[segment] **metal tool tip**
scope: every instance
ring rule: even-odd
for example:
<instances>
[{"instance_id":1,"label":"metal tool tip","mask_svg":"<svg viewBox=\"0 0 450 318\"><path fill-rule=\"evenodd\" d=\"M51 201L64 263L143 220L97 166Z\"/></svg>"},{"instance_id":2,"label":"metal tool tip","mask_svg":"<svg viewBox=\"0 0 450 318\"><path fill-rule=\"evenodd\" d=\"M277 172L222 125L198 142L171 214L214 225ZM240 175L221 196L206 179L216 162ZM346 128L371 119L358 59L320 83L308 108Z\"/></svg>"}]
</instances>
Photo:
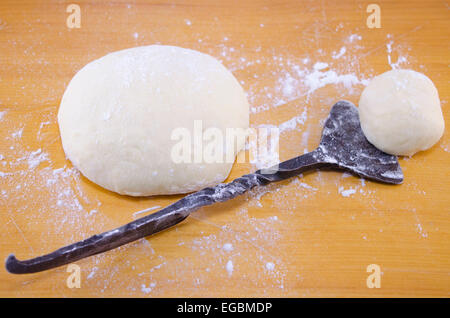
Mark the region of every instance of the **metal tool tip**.
<instances>
[{"instance_id":1,"label":"metal tool tip","mask_svg":"<svg viewBox=\"0 0 450 318\"><path fill-rule=\"evenodd\" d=\"M17 269L18 260L16 258L14 254L9 254L5 261L5 266L6 270L10 273L17 273L17 270L14 269Z\"/></svg>"}]
</instances>

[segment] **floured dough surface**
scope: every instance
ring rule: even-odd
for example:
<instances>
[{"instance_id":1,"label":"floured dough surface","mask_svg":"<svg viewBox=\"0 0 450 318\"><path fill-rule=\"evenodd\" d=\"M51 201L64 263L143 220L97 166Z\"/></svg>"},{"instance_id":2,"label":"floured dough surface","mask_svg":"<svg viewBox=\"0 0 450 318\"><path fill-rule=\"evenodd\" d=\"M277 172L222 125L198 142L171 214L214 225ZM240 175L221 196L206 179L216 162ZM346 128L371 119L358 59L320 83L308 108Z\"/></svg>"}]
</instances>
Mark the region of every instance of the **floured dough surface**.
<instances>
[{"instance_id":1,"label":"floured dough surface","mask_svg":"<svg viewBox=\"0 0 450 318\"><path fill-rule=\"evenodd\" d=\"M444 128L444 121L437 89L431 80L423 74L412 70L391 70L373 78L369 85L364 89L359 102L359 112L362 130L369 141L378 148L387 153L397 155L412 155L419 151L425 150L436 144L443 134Z\"/></svg>"},{"instance_id":2,"label":"floured dough surface","mask_svg":"<svg viewBox=\"0 0 450 318\"><path fill-rule=\"evenodd\" d=\"M58 121L63 145L66 155L85 177L104 188L123 194L138 196L184 193L193 191L222 182L229 174L233 162L228 161L208 163L203 160L199 162L174 162L171 149L180 141L173 139L173 130L184 127L194 135L194 122L201 120L203 130L213 127L226 135L226 128L247 128L249 120L249 106L243 89L231 73L219 62L211 56L195 51L178 47L154 45L127 49L109 54L86 65L72 79L63 96L58 115ZM239 142L234 149L229 149L233 158L245 144Z\"/></svg>"}]
</instances>

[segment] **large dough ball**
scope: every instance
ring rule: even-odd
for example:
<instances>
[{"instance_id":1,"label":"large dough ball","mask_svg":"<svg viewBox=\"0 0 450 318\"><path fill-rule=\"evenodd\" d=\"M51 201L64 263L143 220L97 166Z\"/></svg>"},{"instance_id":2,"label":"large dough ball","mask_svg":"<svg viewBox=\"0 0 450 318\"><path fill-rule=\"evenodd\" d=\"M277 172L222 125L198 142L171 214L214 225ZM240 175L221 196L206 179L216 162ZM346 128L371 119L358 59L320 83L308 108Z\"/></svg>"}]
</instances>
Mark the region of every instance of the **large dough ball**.
<instances>
[{"instance_id":1,"label":"large dough ball","mask_svg":"<svg viewBox=\"0 0 450 318\"><path fill-rule=\"evenodd\" d=\"M233 163L226 160L208 163L203 160L192 162L173 161L172 148L180 143L181 135L171 135L177 129L188 129L194 142L194 121L200 120L203 132L212 127L226 136L226 128L248 128L249 116L249 106L244 91L236 79L219 61L208 55L195 51L178 47L154 45L123 50L109 54L86 65L72 79L63 96L58 115L58 119L63 147L68 158L87 178L105 188L123 194L138 196L164 194L186 193L222 182L228 175ZM239 142L234 149L226 148L233 160L238 151L243 148L245 142ZM223 147L222 140L213 138L203 144L219 143Z\"/></svg>"},{"instance_id":2,"label":"large dough ball","mask_svg":"<svg viewBox=\"0 0 450 318\"><path fill-rule=\"evenodd\" d=\"M444 121L437 89L429 78L422 74L411 70L391 70L373 78L369 85L363 90L359 103L359 113L362 130L369 141L378 148L389 154L410 156L419 151L426 150L435 144L442 136L444 129Z\"/></svg>"}]
</instances>

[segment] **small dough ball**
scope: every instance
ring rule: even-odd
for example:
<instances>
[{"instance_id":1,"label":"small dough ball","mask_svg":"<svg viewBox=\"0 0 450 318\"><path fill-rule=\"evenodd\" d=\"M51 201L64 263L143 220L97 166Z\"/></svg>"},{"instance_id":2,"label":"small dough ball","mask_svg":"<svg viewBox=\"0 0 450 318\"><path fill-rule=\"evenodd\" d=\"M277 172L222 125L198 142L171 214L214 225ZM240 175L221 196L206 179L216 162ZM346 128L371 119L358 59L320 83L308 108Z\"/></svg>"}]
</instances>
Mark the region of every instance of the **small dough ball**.
<instances>
[{"instance_id":1,"label":"small dough ball","mask_svg":"<svg viewBox=\"0 0 450 318\"><path fill-rule=\"evenodd\" d=\"M436 144L443 134L444 128L444 121L437 90L432 81L423 74L412 70L391 70L373 78L369 84L362 93L359 103L359 113L362 130L369 141L379 149L389 154L410 156L419 151L425 150Z\"/></svg>"},{"instance_id":2,"label":"small dough ball","mask_svg":"<svg viewBox=\"0 0 450 318\"><path fill-rule=\"evenodd\" d=\"M224 142L217 138L204 141L202 146L219 147L233 160L195 159L193 154L201 148L190 147L192 154L188 160L174 159L173 149L183 141L190 141L189 146L199 141L195 136L196 132L201 134L211 128L225 136L227 128L247 130L249 122L249 107L245 93L235 77L215 58L193 50L170 46L153 45L133 48L111 53L86 65L73 77L63 96L58 114L58 120L63 147L67 156L86 178L103 187L117 193L138 196L187 193L222 182L229 174L235 157L245 144L245 140L236 142L234 149L224 148ZM187 148L179 147L181 152Z\"/></svg>"}]
</instances>

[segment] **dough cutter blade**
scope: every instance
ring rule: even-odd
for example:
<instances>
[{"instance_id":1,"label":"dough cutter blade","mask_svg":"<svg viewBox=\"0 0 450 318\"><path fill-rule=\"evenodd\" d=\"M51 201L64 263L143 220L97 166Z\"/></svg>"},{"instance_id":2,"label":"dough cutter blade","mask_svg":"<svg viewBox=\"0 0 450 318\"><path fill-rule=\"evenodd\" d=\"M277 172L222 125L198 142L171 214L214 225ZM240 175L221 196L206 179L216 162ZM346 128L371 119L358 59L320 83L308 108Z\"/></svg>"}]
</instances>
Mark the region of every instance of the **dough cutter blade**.
<instances>
[{"instance_id":1,"label":"dough cutter blade","mask_svg":"<svg viewBox=\"0 0 450 318\"><path fill-rule=\"evenodd\" d=\"M316 150L323 161L329 162L340 168L347 170L362 177L386 183L399 184L403 182L403 174L396 156L390 155L383 152L371 144L366 138L360 126L359 116L357 108L349 102L345 101L340 101L334 105L327 120L324 125L322 136L319 146Z\"/></svg>"}]
</instances>

